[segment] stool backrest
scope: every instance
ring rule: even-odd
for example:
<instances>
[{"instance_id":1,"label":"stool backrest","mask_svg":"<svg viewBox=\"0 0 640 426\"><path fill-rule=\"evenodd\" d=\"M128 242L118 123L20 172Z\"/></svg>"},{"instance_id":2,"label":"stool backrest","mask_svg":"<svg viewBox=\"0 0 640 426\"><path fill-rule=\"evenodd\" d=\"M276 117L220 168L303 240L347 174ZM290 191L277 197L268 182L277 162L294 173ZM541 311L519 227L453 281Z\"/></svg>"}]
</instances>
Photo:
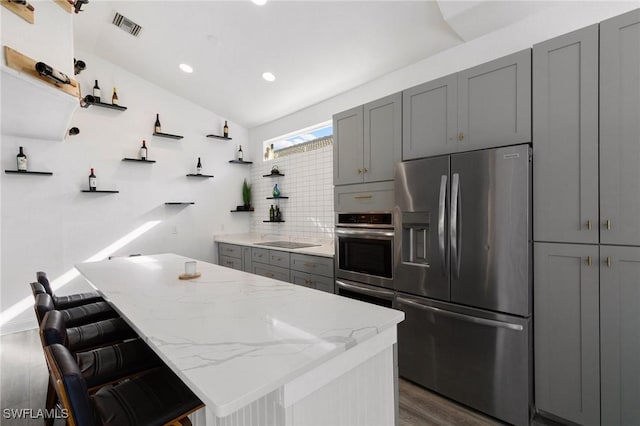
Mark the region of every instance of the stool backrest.
<instances>
[{"instance_id":1,"label":"stool backrest","mask_svg":"<svg viewBox=\"0 0 640 426\"><path fill-rule=\"evenodd\" d=\"M52 297L48 294L44 293L45 294L38 294L35 298L34 310L39 324L41 324L44 317L46 313L50 311L55 310L55 308Z\"/></svg>"},{"instance_id":2,"label":"stool backrest","mask_svg":"<svg viewBox=\"0 0 640 426\"><path fill-rule=\"evenodd\" d=\"M67 421L69 426L84 425L90 426L95 425L95 421L85 380L78 366L74 357L65 346L54 344L44 348L46 361L50 372L51 379L57 395L63 406L67 411L68 417Z\"/></svg>"},{"instance_id":3,"label":"stool backrest","mask_svg":"<svg viewBox=\"0 0 640 426\"><path fill-rule=\"evenodd\" d=\"M47 292L46 291L43 285L38 282L31 282L30 285L34 298L39 294L44 294Z\"/></svg>"},{"instance_id":4,"label":"stool backrest","mask_svg":"<svg viewBox=\"0 0 640 426\"><path fill-rule=\"evenodd\" d=\"M39 270L36 274L37 280L45 289L46 293L47 293L51 296L53 296L53 293L46 273Z\"/></svg>"},{"instance_id":5,"label":"stool backrest","mask_svg":"<svg viewBox=\"0 0 640 426\"><path fill-rule=\"evenodd\" d=\"M46 313L40 326L40 335L43 348L44 347L54 344L60 344L68 347L68 340L67 331L63 317L63 316L58 310L53 310Z\"/></svg>"}]
</instances>

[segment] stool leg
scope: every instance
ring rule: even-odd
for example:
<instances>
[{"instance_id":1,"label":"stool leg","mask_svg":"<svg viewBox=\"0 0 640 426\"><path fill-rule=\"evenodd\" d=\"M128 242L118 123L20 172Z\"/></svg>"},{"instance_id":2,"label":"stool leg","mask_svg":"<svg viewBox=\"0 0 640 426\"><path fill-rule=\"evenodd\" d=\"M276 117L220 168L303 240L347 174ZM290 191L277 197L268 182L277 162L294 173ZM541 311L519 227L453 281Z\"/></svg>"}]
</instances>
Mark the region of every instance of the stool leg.
<instances>
[{"instance_id":1,"label":"stool leg","mask_svg":"<svg viewBox=\"0 0 640 426\"><path fill-rule=\"evenodd\" d=\"M56 405L57 401L57 397L54 386L52 384L50 379L48 385L46 398L46 402L45 406L47 411L54 409ZM45 426L53 426L55 420L52 418L45 417Z\"/></svg>"}]
</instances>

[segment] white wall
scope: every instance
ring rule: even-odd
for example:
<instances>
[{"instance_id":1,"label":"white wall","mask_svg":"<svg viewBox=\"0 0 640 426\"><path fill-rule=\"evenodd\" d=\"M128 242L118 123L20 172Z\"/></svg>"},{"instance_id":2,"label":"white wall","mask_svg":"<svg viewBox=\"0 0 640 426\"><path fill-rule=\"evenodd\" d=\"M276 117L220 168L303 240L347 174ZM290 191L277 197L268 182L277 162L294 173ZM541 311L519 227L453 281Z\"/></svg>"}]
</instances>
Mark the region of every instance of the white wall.
<instances>
[{"instance_id":1,"label":"white wall","mask_svg":"<svg viewBox=\"0 0 640 426\"><path fill-rule=\"evenodd\" d=\"M80 128L80 134L57 142L25 139L3 135L1 150L3 169L14 169L18 146L24 146L29 160L29 170L54 172L53 177L1 175L2 258L1 311L5 310L26 297L31 299L27 310L3 327L3 332L35 326L32 304L28 283L34 280L36 271L45 270L54 279L147 222L159 220L160 224L114 253L119 254L173 252L205 261L215 261L213 234L224 232L248 232L250 217L229 213L235 206L241 203L241 187L243 179L250 176L249 167L227 163L234 157L238 144L247 144L247 130L229 121L231 141L204 138L207 133L221 134L224 118L170 93L97 57L76 51L76 57L87 62L87 69L77 77L85 94L90 93L94 78L98 78L104 97L110 101L112 86L117 86L121 105L129 108L123 112L98 108L78 109L71 124ZM120 194L108 195L80 193L88 186L89 167L95 167L99 189L118 189ZM122 157L136 157L142 139L146 139L152 164L121 162ZM185 136L181 141L152 137L156 111L160 114L163 131ZM186 173L194 173L197 157L202 157L203 173L215 175L213 179L186 178ZM80 278L59 292L86 291ZM166 201L194 201L196 205L185 207L164 206ZM248 152L245 160L252 160Z\"/></svg>"},{"instance_id":2,"label":"white wall","mask_svg":"<svg viewBox=\"0 0 640 426\"><path fill-rule=\"evenodd\" d=\"M638 1L625 2L601 1L593 2L570 1L556 3L540 12L512 25L444 51L410 66L403 68L337 96L272 122L250 129L250 138L255 157L259 158L263 141L331 119L333 114L411 87L500 57L530 47L534 44L606 19L636 8L640 6ZM336 72L340 72L339 64L336 64Z\"/></svg>"},{"instance_id":3,"label":"white wall","mask_svg":"<svg viewBox=\"0 0 640 426\"><path fill-rule=\"evenodd\" d=\"M253 164L251 176L253 201L255 212L251 214L251 232L273 236L280 236L284 238L295 237L302 239L325 239L333 237L334 219L333 180L333 146L330 145L319 149L287 156L265 162L259 161ZM269 208L271 204L279 205L283 215L284 223L263 223L269 219ZM273 186L277 183L282 195L290 198L279 200L266 200L273 194ZM269 174L273 165L277 165L284 177L274 178L266 178L262 175Z\"/></svg>"}]
</instances>

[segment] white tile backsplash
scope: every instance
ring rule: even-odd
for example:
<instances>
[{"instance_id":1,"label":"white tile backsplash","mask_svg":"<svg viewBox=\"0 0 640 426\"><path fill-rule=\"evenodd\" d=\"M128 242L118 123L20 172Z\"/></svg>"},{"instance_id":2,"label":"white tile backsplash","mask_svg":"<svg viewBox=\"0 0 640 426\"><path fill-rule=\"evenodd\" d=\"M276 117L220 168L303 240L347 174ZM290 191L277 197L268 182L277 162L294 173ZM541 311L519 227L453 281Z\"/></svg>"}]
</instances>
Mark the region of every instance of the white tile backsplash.
<instances>
[{"instance_id":1,"label":"white tile backsplash","mask_svg":"<svg viewBox=\"0 0 640 426\"><path fill-rule=\"evenodd\" d=\"M333 150L331 145L320 149L291 155L266 162L253 163L251 175L252 193L252 203L255 209L251 223L251 233L277 235L285 237L304 238L333 238L334 222L333 178ZM263 223L269 219L270 204L279 205L284 223ZM289 199L267 200L266 197L272 196L273 187L277 183L282 195ZM262 176L268 174L276 164L285 177L267 178Z\"/></svg>"}]
</instances>

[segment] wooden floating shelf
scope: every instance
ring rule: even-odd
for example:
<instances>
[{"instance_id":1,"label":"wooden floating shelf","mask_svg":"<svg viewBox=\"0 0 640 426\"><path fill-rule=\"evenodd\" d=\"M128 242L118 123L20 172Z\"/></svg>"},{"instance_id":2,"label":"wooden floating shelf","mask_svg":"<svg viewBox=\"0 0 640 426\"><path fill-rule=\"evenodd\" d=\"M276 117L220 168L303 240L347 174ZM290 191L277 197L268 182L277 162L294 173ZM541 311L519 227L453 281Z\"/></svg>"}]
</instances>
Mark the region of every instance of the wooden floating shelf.
<instances>
[{"instance_id":1,"label":"wooden floating shelf","mask_svg":"<svg viewBox=\"0 0 640 426\"><path fill-rule=\"evenodd\" d=\"M83 190L80 192L87 193L108 193L112 194L119 193L119 191L117 190L97 190L93 191L89 190Z\"/></svg>"},{"instance_id":2,"label":"wooden floating shelf","mask_svg":"<svg viewBox=\"0 0 640 426\"><path fill-rule=\"evenodd\" d=\"M131 158L123 158L122 161L133 162L152 163L156 163L156 161L154 160L146 160Z\"/></svg>"},{"instance_id":3,"label":"wooden floating shelf","mask_svg":"<svg viewBox=\"0 0 640 426\"><path fill-rule=\"evenodd\" d=\"M232 138L218 135L212 134L206 135L207 138L213 138L227 140L232 140Z\"/></svg>"},{"instance_id":4,"label":"wooden floating shelf","mask_svg":"<svg viewBox=\"0 0 640 426\"><path fill-rule=\"evenodd\" d=\"M252 212L256 211L252 208L251 210L232 210L229 212Z\"/></svg>"},{"instance_id":5,"label":"wooden floating shelf","mask_svg":"<svg viewBox=\"0 0 640 426\"><path fill-rule=\"evenodd\" d=\"M5 170L5 173L10 174L29 175L45 175L50 176L54 174L51 172L30 171L9 170Z\"/></svg>"},{"instance_id":6,"label":"wooden floating shelf","mask_svg":"<svg viewBox=\"0 0 640 426\"><path fill-rule=\"evenodd\" d=\"M280 199L287 199L290 197L286 196L281 196L279 197L268 197L265 199L271 199L275 200Z\"/></svg>"},{"instance_id":7,"label":"wooden floating shelf","mask_svg":"<svg viewBox=\"0 0 640 426\"><path fill-rule=\"evenodd\" d=\"M274 221L268 220L263 220L264 223L283 223L286 221L282 220L272 220Z\"/></svg>"},{"instance_id":8,"label":"wooden floating shelf","mask_svg":"<svg viewBox=\"0 0 640 426\"><path fill-rule=\"evenodd\" d=\"M23 5L5 0L1 0L1 4L6 8L27 22L31 24L35 24L35 19L34 14L35 8L29 3Z\"/></svg>"},{"instance_id":9,"label":"wooden floating shelf","mask_svg":"<svg viewBox=\"0 0 640 426\"><path fill-rule=\"evenodd\" d=\"M154 131L153 136L168 138L173 139L182 139L185 137L183 136L170 134L166 133L159 132L155 132Z\"/></svg>"},{"instance_id":10,"label":"wooden floating shelf","mask_svg":"<svg viewBox=\"0 0 640 426\"><path fill-rule=\"evenodd\" d=\"M276 173L271 173L269 174L263 175L263 177L284 177L285 175L286 174Z\"/></svg>"},{"instance_id":11,"label":"wooden floating shelf","mask_svg":"<svg viewBox=\"0 0 640 426\"><path fill-rule=\"evenodd\" d=\"M229 160L229 163L240 164L253 164L253 162L249 161L233 160Z\"/></svg>"},{"instance_id":12,"label":"wooden floating shelf","mask_svg":"<svg viewBox=\"0 0 640 426\"><path fill-rule=\"evenodd\" d=\"M196 203L194 202L166 202L163 204L168 205L192 205Z\"/></svg>"},{"instance_id":13,"label":"wooden floating shelf","mask_svg":"<svg viewBox=\"0 0 640 426\"><path fill-rule=\"evenodd\" d=\"M190 177L208 178L212 178L214 177L213 175L197 174L188 174L185 176Z\"/></svg>"},{"instance_id":14,"label":"wooden floating shelf","mask_svg":"<svg viewBox=\"0 0 640 426\"><path fill-rule=\"evenodd\" d=\"M54 0L54 2L60 6L66 11L69 13L72 13L73 11L73 4L66 0Z\"/></svg>"},{"instance_id":15,"label":"wooden floating shelf","mask_svg":"<svg viewBox=\"0 0 640 426\"><path fill-rule=\"evenodd\" d=\"M35 68L36 61L7 46L4 46L6 64L8 67L17 71L28 75L60 90L76 98L80 98L80 93L79 84L74 80L72 78L69 84L65 84L57 83L50 79L40 75Z\"/></svg>"},{"instance_id":16,"label":"wooden floating shelf","mask_svg":"<svg viewBox=\"0 0 640 426\"><path fill-rule=\"evenodd\" d=\"M97 101L93 102L87 102L88 105L92 106L96 106L108 109L112 109L116 110L123 111L127 110L127 107L107 103L99 102L101 101Z\"/></svg>"}]
</instances>

